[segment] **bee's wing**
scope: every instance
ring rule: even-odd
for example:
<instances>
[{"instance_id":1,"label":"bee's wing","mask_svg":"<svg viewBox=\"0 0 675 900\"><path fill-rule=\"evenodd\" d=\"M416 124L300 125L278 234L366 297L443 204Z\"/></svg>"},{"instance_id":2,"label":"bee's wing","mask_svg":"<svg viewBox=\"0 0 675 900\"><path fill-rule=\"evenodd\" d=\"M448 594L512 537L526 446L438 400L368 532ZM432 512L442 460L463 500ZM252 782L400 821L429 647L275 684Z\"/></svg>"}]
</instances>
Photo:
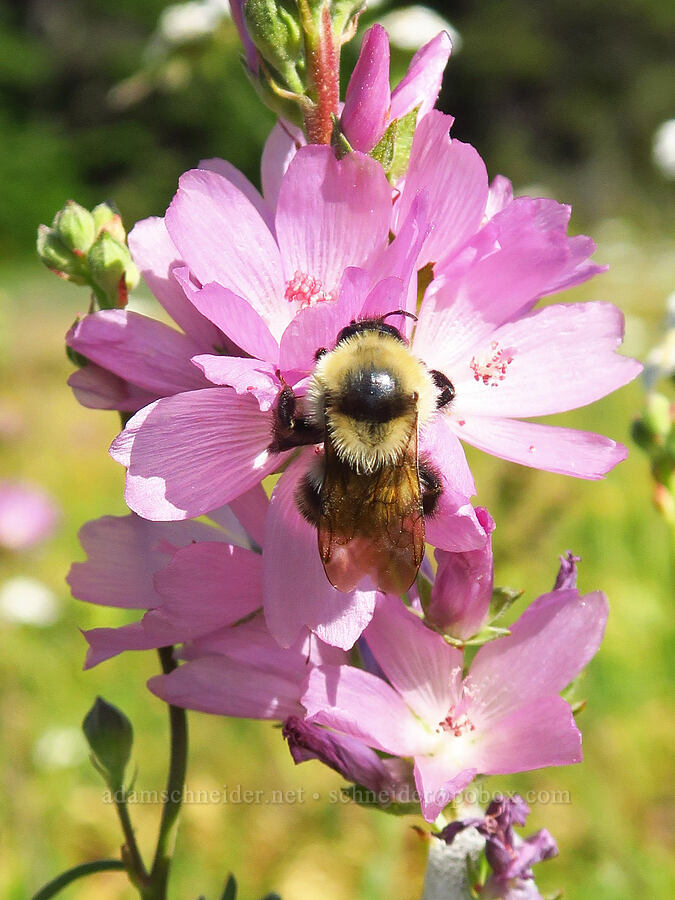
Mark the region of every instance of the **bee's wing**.
<instances>
[{"instance_id":1,"label":"bee's wing","mask_svg":"<svg viewBox=\"0 0 675 900\"><path fill-rule=\"evenodd\" d=\"M338 589L345 592L353 590L365 575L370 575L378 590L398 594L407 590L414 581L423 557L425 542L424 522L417 459L417 420L413 417L407 445L396 464L385 467L372 474L359 474L339 459L328 433L325 442L325 474L321 494L321 508L318 532L319 549L328 579Z\"/></svg>"}]
</instances>

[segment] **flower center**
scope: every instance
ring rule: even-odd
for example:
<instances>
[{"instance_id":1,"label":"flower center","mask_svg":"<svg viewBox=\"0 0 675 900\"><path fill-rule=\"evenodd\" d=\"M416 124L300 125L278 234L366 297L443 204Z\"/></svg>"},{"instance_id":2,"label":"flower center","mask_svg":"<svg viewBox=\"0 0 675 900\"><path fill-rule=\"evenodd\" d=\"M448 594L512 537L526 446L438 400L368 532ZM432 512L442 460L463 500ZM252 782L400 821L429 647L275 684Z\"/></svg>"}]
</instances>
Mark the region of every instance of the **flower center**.
<instances>
[{"instance_id":1,"label":"flower center","mask_svg":"<svg viewBox=\"0 0 675 900\"><path fill-rule=\"evenodd\" d=\"M320 302L335 299L334 295L330 292L324 291L320 281L306 273L300 271L296 271L291 279L287 282L284 297L290 302L297 302L303 308L314 306Z\"/></svg>"},{"instance_id":2,"label":"flower center","mask_svg":"<svg viewBox=\"0 0 675 900\"><path fill-rule=\"evenodd\" d=\"M489 348L482 352L473 356L470 365L476 381L482 381L484 385L489 385L495 387L504 380L508 366L512 363L514 356L514 351L510 349L502 349L497 341L492 341Z\"/></svg>"},{"instance_id":3,"label":"flower center","mask_svg":"<svg viewBox=\"0 0 675 900\"><path fill-rule=\"evenodd\" d=\"M475 727L465 712L457 716L453 708L449 713L439 724L439 728L443 731L450 733L457 737L475 730Z\"/></svg>"}]
</instances>

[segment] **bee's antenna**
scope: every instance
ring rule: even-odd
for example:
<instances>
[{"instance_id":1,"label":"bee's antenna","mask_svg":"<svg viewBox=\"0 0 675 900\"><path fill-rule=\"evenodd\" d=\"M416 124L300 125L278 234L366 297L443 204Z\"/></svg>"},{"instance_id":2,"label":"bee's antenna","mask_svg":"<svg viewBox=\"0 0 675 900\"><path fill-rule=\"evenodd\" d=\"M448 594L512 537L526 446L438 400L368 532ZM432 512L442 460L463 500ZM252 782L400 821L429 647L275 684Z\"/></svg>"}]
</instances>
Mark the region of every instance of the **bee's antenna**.
<instances>
[{"instance_id":1,"label":"bee's antenna","mask_svg":"<svg viewBox=\"0 0 675 900\"><path fill-rule=\"evenodd\" d=\"M380 322L384 322L385 319L391 316L399 315L413 319L416 323L418 320L418 316L408 311L399 309L387 313L381 316L379 320Z\"/></svg>"}]
</instances>

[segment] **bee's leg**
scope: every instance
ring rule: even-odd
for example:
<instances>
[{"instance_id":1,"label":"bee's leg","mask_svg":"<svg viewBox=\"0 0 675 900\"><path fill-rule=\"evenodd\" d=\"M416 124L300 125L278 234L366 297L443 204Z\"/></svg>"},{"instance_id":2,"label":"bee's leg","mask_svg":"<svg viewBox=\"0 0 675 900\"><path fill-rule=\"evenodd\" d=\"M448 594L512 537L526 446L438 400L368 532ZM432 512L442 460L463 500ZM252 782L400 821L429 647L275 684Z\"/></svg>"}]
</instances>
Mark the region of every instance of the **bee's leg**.
<instances>
[{"instance_id":1,"label":"bee's leg","mask_svg":"<svg viewBox=\"0 0 675 900\"><path fill-rule=\"evenodd\" d=\"M318 528L321 512L321 481L317 479L316 474L310 470L298 484L294 496L295 502L299 512L307 522L313 526Z\"/></svg>"},{"instance_id":2,"label":"bee's leg","mask_svg":"<svg viewBox=\"0 0 675 900\"><path fill-rule=\"evenodd\" d=\"M280 452L300 446L316 444L322 442L324 438L324 431L306 420L297 410L297 398L291 387L287 385L282 388L277 398L276 406L273 412L272 435L272 440L269 446L271 452Z\"/></svg>"},{"instance_id":3,"label":"bee's leg","mask_svg":"<svg viewBox=\"0 0 675 900\"><path fill-rule=\"evenodd\" d=\"M455 391L453 384L444 374L437 370L431 370L430 374L436 386L439 390L439 394L436 403L436 407L440 409L448 404L454 399Z\"/></svg>"},{"instance_id":4,"label":"bee's leg","mask_svg":"<svg viewBox=\"0 0 675 900\"><path fill-rule=\"evenodd\" d=\"M431 464L427 461L420 460L419 465L419 477L422 496L422 501L423 511L426 516L433 516L435 511L443 489L440 476Z\"/></svg>"}]
</instances>

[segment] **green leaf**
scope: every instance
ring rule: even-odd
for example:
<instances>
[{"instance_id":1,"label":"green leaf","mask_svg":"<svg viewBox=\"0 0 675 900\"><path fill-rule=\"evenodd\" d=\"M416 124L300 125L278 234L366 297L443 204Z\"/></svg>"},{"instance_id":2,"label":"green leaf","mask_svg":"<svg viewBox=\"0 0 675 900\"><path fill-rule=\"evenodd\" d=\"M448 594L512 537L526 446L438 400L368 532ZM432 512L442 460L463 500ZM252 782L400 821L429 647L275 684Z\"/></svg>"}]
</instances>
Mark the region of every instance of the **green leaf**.
<instances>
[{"instance_id":1,"label":"green leaf","mask_svg":"<svg viewBox=\"0 0 675 900\"><path fill-rule=\"evenodd\" d=\"M386 174L389 174L394 160L398 127L398 120L394 120L389 126L380 140L371 151L369 155L381 164Z\"/></svg>"},{"instance_id":2,"label":"green leaf","mask_svg":"<svg viewBox=\"0 0 675 900\"><path fill-rule=\"evenodd\" d=\"M386 813L396 816L400 816L414 814L419 814L419 803L398 803L394 801L387 802L383 802L380 796L371 790L360 785L350 785L352 786L342 788L342 793L360 806L378 809Z\"/></svg>"},{"instance_id":3,"label":"green leaf","mask_svg":"<svg viewBox=\"0 0 675 900\"><path fill-rule=\"evenodd\" d=\"M478 646L482 645L502 637L510 635L510 629L486 625L478 633L468 640L463 640L454 638L448 635L443 635L446 642L451 645L460 648Z\"/></svg>"},{"instance_id":4,"label":"green leaf","mask_svg":"<svg viewBox=\"0 0 675 900\"><path fill-rule=\"evenodd\" d=\"M488 621L492 623L502 616L511 606L513 603L523 595L523 591L505 587L495 587L493 591L488 614Z\"/></svg>"},{"instance_id":5,"label":"green leaf","mask_svg":"<svg viewBox=\"0 0 675 900\"><path fill-rule=\"evenodd\" d=\"M416 108L397 121L396 139L393 159L388 173L388 177L391 183L397 182L399 178L407 172L411 149L417 121L418 108Z\"/></svg>"}]
</instances>

